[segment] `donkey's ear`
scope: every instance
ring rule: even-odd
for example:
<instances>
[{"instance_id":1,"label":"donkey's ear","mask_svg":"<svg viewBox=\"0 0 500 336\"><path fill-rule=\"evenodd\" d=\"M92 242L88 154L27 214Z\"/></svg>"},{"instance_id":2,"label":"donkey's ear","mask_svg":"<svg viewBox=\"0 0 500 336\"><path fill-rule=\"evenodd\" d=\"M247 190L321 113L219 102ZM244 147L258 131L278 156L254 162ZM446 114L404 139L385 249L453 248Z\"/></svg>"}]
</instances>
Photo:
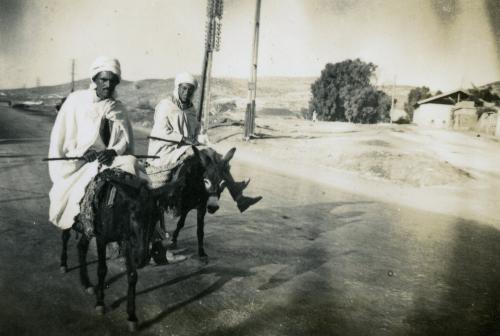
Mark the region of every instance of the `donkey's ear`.
<instances>
[{"instance_id":1,"label":"donkey's ear","mask_svg":"<svg viewBox=\"0 0 500 336\"><path fill-rule=\"evenodd\" d=\"M203 150L201 151L195 148L197 147L193 146L194 151L195 149L195 154L197 154L200 159L201 162L203 167L207 168L210 164L211 159L210 158Z\"/></svg>"},{"instance_id":2,"label":"donkey's ear","mask_svg":"<svg viewBox=\"0 0 500 336\"><path fill-rule=\"evenodd\" d=\"M228 163L233 157L236 150L236 148L234 147L228 151L223 158L223 161L226 163Z\"/></svg>"}]
</instances>

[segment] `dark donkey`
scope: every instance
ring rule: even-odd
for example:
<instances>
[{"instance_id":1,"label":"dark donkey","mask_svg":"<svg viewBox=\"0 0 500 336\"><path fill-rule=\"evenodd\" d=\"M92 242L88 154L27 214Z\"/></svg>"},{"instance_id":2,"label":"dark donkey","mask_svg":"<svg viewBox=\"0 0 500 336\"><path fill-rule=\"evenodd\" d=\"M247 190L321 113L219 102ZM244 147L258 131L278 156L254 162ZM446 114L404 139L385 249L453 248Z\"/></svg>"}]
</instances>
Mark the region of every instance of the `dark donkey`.
<instances>
[{"instance_id":1,"label":"dark donkey","mask_svg":"<svg viewBox=\"0 0 500 336\"><path fill-rule=\"evenodd\" d=\"M226 185L225 177L229 167L229 162L232 158L236 149L232 148L223 157L211 148L204 148L200 150L193 146L194 155L187 157L181 165L174 169L173 176L184 179L182 185L179 189L179 195L168 199L176 201L173 203L169 203L164 207L173 209L175 214L180 217L175 230L172 236L171 248L177 248L177 241L180 230L184 227L187 214L193 209L197 209L197 224L198 256L205 259L207 256L204 249L204 219L207 211L211 214L215 213L219 208L219 198Z\"/></svg>"},{"instance_id":2,"label":"dark donkey","mask_svg":"<svg viewBox=\"0 0 500 336\"><path fill-rule=\"evenodd\" d=\"M125 258L128 281L127 308L129 327L133 332L137 327L137 318L135 312L135 297L136 285L138 278L136 269L144 267L149 261L151 253L149 248L155 228L155 223L158 219L160 213L156 204L157 200L154 193L147 188L146 184L140 183L137 178L127 173L119 172L118 180L116 176L117 172L112 169L108 169L98 175L95 179L102 183L97 195L89 197L95 212L93 224L96 240L98 259L98 283L96 293L96 309L99 313L104 314L104 295L105 279L107 271L106 258L106 245L110 242L118 242L123 250ZM94 288L89 279L88 275L86 258L90 241L86 234L82 234L77 246L80 266L80 279L83 286L89 294L94 294ZM67 268L67 243L70 236L70 229L62 231L61 271L65 272ZM176 182L174 181L161 188L162 197L169 197L174 193ZM81 222L77 220L73 228L78 231L82 231ZM82 201L79 219L87 212ZM91 191L87 186L86 195ZM113 204L109 204L111 199Z\"/></svg>"}]
</instances>

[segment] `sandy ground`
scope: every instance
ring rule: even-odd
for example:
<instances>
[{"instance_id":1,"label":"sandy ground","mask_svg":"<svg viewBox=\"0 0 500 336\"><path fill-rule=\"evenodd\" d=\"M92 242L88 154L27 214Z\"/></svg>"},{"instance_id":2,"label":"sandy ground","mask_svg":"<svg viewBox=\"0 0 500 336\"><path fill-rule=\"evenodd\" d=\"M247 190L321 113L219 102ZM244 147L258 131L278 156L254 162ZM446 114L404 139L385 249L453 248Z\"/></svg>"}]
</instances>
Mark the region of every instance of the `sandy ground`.
<instances>
[{"instance_id":1,"label":"sandy ground","mask_svg":"<svg viewBox=\"0 0 500 336\"><path fill-rule=\"evenodd\" d=\"M247 194L264 196L264 200L241 216L227 194L222 194L222 208L213 216L206 217L206 250L210 257L207 265L196 258L194 216L190 216L179 242L191 258L177 265L146 267L139 272L137 307L141 335L500 335L500 234L494 206L497 196L498 142L494 139L458 133L389 125L369 126L317 123L289 119L284 122L270 118L257 121L262 139L245 142L241 141L241 128L215 128L209 137L221 151L235 145L239 149L232 162L233 172L238 178L253 177ZM95 299L80 289L74 239L70 241L69 272L62 276L58 270L60 232L47 222L49 181L46 166L38 161L47 151L47 135L51 127L52 117L0 108L0 191L0 298L0 335L126 335L125 308L126 278L122 262L110 260L106 296L107 314L99 317L94 311ZM139 152L145 150L144 134L138 133ZM89 258L91 278L95 279L95 259Z\"/></svg>"},{"instance_id":2,"label":"sandy ground","mask_svg":"<svg viewBox=\"0 0 500 336\"><path fill-rule=\"evenodd\" d=\"M238 149L238 159L249 162L277 171L282 171L350 192L379 199L388 202L439 213L453 215L500 225L499 217L500 213L500 176L497 171L500 166L500 139L473 133L424 128L413 125L382 124L376 125L358 125L345 123L313 122L294 118L262 117L258 119L255 140L243 141L241 131L237 126L209 132L210 139L222 152L235 145Z\"/></svg>"}]
</instances>

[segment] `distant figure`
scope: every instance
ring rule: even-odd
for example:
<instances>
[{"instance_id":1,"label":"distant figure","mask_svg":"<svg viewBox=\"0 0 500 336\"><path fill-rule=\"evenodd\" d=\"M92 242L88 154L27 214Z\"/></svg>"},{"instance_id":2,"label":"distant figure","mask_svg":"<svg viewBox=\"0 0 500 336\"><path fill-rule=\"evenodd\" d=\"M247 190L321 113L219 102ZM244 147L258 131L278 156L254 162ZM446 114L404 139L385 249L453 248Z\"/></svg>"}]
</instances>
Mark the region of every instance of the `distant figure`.
<instances>
[{"instance_id":1,"label":"distant figure","mask_svg":"<svg viewBox=\"0 0 500 336\"><path fill-rule=\"evenodd\" d=\"M315 122L317 121L317 113L315 109L313 112L312 119L312 121Z\"/></svg>"},{"instance_id":2,"label":"distant figure","mask_svg":"<svg viewBox=\"0 0 500 336\"><path fill-rule=\"evenodd\" d=\"M168 140L173 142L168 142L151 139L149 143L148 155L158 156L161 158L148 161L151 165L156 167L163 166L167 167L172 165L194 146L201 145L204 140L200 135L201 125L197 118L197 113L195 108L192 103L192 99L198 84L196 80L191 74L186 73L182 73L176 76L174 85L173 96L162 100L156 107L154 117L154 124L152 129L151 136ZM247 197L243 195L243 191L250 181L239 182L235 182L229 170L227 169L225 178L227 187L240 212L244 211L249 207L262 199L262 197Z\"/></svg>"}]
</instances>

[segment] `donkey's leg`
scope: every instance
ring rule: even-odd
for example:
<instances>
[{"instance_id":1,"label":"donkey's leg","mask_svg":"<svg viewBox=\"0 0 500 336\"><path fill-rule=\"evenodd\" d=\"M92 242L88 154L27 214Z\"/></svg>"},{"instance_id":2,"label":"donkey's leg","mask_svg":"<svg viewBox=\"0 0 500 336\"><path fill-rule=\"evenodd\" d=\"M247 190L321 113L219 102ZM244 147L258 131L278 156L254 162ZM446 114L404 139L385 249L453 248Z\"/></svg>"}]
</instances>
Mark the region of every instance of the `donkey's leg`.
<instances>
[{"instance_id":1,"label":"donkey's leg","mask_svg":"<svg viewBox=\"0 0 500 336\"><path fill-rule=\"evenodd\" d=\"M135 307L136 285L138 279L136 262L134 260L133 255L132 248L129 242L125 242L125 250L126 264L128 284L127 303L128 322L130 331L136 331L137 327L138 320L135 313L136 308Z\"/></svg>"},{"instance_id":2,"label":"donkey's leg","mask_svg":"<svg viewBox=\"0 0 500 336\"><path fill-rule=\"evenodd\" d=\"M96 237L96 241L98 258L98 267L97 271L98 277L98 282L96 296L97 301L96 304L96 309L100 314L104 314L105 309L104 308L104 296L105 278L107 273L106 256L106 244L105 240L99 237Z\"/></svg>"},{"instance_id":3,"label":"donkey's leg","mask_svg":"<svg viewBox=\"0 0 500 336\"><path fill-rule=\"evenodd\" d=\"M180 218L178 222L175 230L172 236L172 241L171 248L175 249L177 246L177 240L180 230L184 227L186 218L187 215L189 210L183 210L181 214Z\"/></svg>"},{"instance_id":4,"label":"donkey's leg","mask_svg":"<svg viewBox=\"0 0 500 336\"><path fill-rule=\"evenodd\" d=\"M66 273L67 271L67 247L68 241L70 237L70 230L72 229L66 229L62 231L62 251L60 261L60 272L62 273Z\"/></svg>"},{"instance_id":5,"label":"donkey's leg","mask_svg":"<svg viewBox=\"0 0 500 336\"><path fill-rule=\"evenodd\" d=\"M160 208L158 212L159 212L159 219L157 225L155 226L155 230L154 241L155 241L159 240L164 248L168 247L169 241L169 234L168 236L164 215L165 217L165 212L163 208Z\"/></svg>"},{"instance_id":6,"label":"donkey's leg","mask_svg":"<svg viewBox=\"0 0 500 336\"><path fill-rule=\"evenodd\" d=\"M206 212L206 204L202 205L204 206L199 206L197 210L197 229L198 247L198 251L199 257L205 258L208 256L207 255L204 250L204 219Z\"/></svg>"},{"instance_id":7,"label":"donkey's leg","mask_svg":"<svg viewBox=\"0 0 500 336\"><path fill-rule=\"evenodd\" d=\"M77 245L80 267L80 277L81 283L85 290L90 294L94 294L94 290L93 286L90 282L88 275L87 264L86 259L89 245L89 241L86 236L87 235L82 235Z\"/></svg>"}]
</instances>

